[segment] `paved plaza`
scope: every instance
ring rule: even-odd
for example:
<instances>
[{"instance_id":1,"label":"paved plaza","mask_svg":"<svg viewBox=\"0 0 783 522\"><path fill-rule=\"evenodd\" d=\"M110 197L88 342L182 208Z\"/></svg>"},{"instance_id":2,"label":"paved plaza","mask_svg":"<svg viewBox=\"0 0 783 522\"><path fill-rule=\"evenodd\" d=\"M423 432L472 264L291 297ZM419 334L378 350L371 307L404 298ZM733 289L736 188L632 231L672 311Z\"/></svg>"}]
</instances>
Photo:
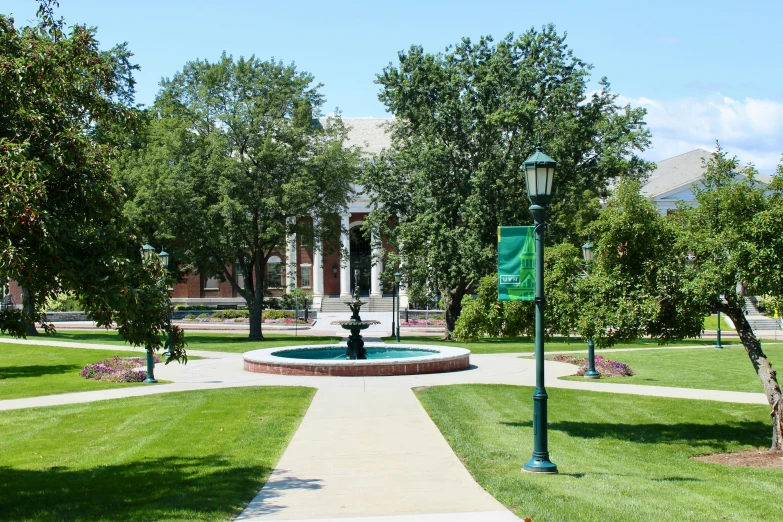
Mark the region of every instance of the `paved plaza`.
<instances>
[{"instance_id":1,"label":"paved plaza","mask_svg":"<svg viewBox=\"0 0 783 522\"><path fill-rule=\"evenodd\" d=\"M204 357L184 365L173 364L156 366L156 378L172 382L168 384L65 394L0 401L0 410L79 403L181 391L231 387L276 385L313 387L319 389L300 426L265 486L237 520L325 520L427 522L463 521L504 522L519 519L476 484L413 394L413 388L453 384L482 383L533 386L535 377L535 361L518 354L471 355L472 369L455 373L383 377L332 377L288 376L252 373L243 371L241 354L192 350L189 354ZM557 378L575 373L572 365L549 361L546 365L547 387L580 389L593 391L766 405L765 394L561 380ZM7 342L100 349L127 349L116 346L41 340L2 340Z\"/></svg>"}]
</instances>

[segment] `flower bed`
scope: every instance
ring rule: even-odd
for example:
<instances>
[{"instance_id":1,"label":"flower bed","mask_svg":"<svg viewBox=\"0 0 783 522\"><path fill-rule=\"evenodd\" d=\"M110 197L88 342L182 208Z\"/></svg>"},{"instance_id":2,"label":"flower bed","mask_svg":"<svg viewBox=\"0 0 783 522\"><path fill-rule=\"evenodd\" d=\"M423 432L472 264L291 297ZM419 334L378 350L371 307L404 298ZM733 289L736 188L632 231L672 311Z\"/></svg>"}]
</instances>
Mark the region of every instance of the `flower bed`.
<instances>
[{"instance_id":1,"label":"flower bed","mask_svg":"<svg viewBox=\"0 0 783 522\"><path fill-rule=\"evenodd\" d=\"M595 369L599 372L602 377L626 377L635 375L632 369L626 364L619 362L606 359L602 356L595 356ZM550 360L572 364L580 366L576 374L578 376L583 376L588 368L588 362L587 358L561 354L547 357Z\"/></svg>"},{"instance_id":2,"label":"flower bed","mask_svg":"<svg viewBox=\"0 0 783 522\"><path fill-rule=\"evenodd\" d=\"M146 362L144 357L125 358L116 356L112 358L107 359L85 366L81 372L81 376L88 379L100 381L121 382L142 382L146 377ZM155 356L154 358L155 364L160 362L159 357Z\"/></svg>"},{"instance_id":3,"label":"flower bed","mask_svg":"<svg viewBox=\"0 0 783 522\"><path fill-rule=\"evenodd\" d=\"M408 321L401 321L400 325L408 327L409 326L415 327L416 326L445 326L445 320L441 319L412 319Z\"/></svg>"}]
</instances>

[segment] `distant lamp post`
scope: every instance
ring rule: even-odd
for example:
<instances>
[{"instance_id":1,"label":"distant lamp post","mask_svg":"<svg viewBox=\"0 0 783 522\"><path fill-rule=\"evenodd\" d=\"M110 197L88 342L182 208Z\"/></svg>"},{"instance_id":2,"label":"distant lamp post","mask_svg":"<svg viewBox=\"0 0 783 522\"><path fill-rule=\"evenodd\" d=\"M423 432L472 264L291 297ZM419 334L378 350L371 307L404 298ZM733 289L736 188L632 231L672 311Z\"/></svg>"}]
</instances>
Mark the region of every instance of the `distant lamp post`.
<instances>
[{"instance_id":1,"label":"distant lamp post","mask_svg":"<svg viewBox=\"0 0 783 522\"><path fill-rule=\"evenodd\" d=\"M719 309L717 312L717 336L715 348L718 349L723 349L724 347L721 341L721 313ZM724 297L723 293L718 297L722 303Z\"/></svg>"},{"instance_id":2,"label":"distant lamp post","mask_svg":"<svg viewBox=\"0 0 783 522\"><path fill-rule=\"evenodd\" d=\"M533 397L533 423L534 445L531 459L523 465L523 470L536 473L557 473L557 466L550 461L548 449L547 416L547 394L545 388L544 357L544 305L545 301L544 284L544 236L546 225L546 214L549 209L549 205L556 166L556 162L542 151L540 136L535 153L524 162L524 166L528 196L531 202L529 209L533 216L535 227L535 308L535 346L536 368L536 385Z\"/></svg>"},{"instance_id":3,"label":"distant lamp post","mask_svg":"<svg viewBox=\"0 0 783 522\"><path fill-rule=\"evenodd\" d=\"M148 239L140 250L142 259L145 263L150 262L157 256L158 260L165 268L168 264L169 255L164 250L160 253L165 255L161 260L161 256L156 254L154 247L149 244ZM146 383L155 383L159 382L154 378L154 356L150 348L146 346L146 356L147 376L143 382Z\"/></svg>"},{"instance_id":4,"label":"distant lamp post","mask_svg":"<svg viewBox=\"0 0 783 522\"><path fill-rule=\"evenodd\" d=\"M392 332L396 338L396 342L400 343L400 328L399 321L400 323L399 312L400 304L399 295L399 291L401 279L401 275L399 271L395 271L394 276L394 281L395 285L393 297L393 317ZM395 327L395 318L396 320L396 330ZM395 298L396 300L396 308L395 305Z\"/></svg>"},{"instance_id":5,"label":"distant lamp post","mask_svg":"<svg viewBox=\"0 0 783 522\"><path fill-rule=\"evenodd\" d=\"M588 352L588 368L584 375L585 379L595 379L600 378L600 373L595 370L595 355L594 350L595 346L592 338L587 340ZM588 241L582 245L582 251L585 264L589 267L593 260L594 252L593 244L588 236Z\"/></svg>"},{"instance_id":6,"label":"distant lamp post","mask_svg":"<svg viewBox=\"0 0 783 522\"><path fill-rule=\"evenodd\" d=\"M337 278L338 271L338 267L337 264L333 264L332 270L333 272L334 278Z\"/></svg>"},{"instance_id":7,"label":"distant lamp post","mask_svg":"<svg viewBox=\"0 0 783 522\"><path fill-rule=\"evenodd\" d=\"M354 271L354 293L356 293L360 290L359 279L361 274L361 270L359 268L355 268Z\"/></svg>"}]
</instances>

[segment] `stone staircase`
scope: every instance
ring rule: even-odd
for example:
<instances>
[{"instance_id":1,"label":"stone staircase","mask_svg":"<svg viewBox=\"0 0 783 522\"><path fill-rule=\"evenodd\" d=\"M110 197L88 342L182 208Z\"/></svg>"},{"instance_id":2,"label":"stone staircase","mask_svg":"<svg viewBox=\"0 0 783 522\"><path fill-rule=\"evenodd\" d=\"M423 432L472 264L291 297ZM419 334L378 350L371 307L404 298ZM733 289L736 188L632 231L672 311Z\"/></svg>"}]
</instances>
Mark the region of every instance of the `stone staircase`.
<instances>
[{"instance_id":1,"label":"stone staircase","mask_svg":"<svg viewBox=\"0 0 783 522\"><path fill-rule=\"evenodd\" d=\"M368 303L361 308L361 313L368 312L386 312L391 313L393 310L392 305L393 299L390 297L365 297L360 297L361 301ZM350 312L347 303L351 300L347 298L329 297L324 297L321 302L321 307L320 311L324 313L337 313Z\"/></svg>"},{"instance_id":2,"label":"stone staircase","mask_svg":"<svg viewBox=\"0 0 783 522\"><path fill-rule=\"evenodd\" d=\"M760 313L750 297L745 297L746 313L746 318L754 332L761 330L775 330L780 327L778 322L776 319L770 318Z\"/></svg>"}]
</instances>

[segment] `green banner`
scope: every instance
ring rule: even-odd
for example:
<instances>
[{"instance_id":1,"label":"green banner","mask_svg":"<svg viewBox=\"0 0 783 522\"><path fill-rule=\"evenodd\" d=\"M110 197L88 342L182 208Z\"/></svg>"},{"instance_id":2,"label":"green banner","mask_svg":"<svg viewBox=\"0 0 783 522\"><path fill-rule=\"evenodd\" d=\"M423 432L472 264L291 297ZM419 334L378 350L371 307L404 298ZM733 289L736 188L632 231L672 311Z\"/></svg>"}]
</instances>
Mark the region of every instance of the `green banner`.
<instances>
[{"instance_id":1,"label":"green banner","mask_svg":"<svg viewBox=\"0 0 783 522\"><path fill-rule=\"evenodd\" d=\"M498 228L498 299L502 301L533 301L535 296L535 256L534 227L507 226Z\"/></svg>"}]
</instances>

